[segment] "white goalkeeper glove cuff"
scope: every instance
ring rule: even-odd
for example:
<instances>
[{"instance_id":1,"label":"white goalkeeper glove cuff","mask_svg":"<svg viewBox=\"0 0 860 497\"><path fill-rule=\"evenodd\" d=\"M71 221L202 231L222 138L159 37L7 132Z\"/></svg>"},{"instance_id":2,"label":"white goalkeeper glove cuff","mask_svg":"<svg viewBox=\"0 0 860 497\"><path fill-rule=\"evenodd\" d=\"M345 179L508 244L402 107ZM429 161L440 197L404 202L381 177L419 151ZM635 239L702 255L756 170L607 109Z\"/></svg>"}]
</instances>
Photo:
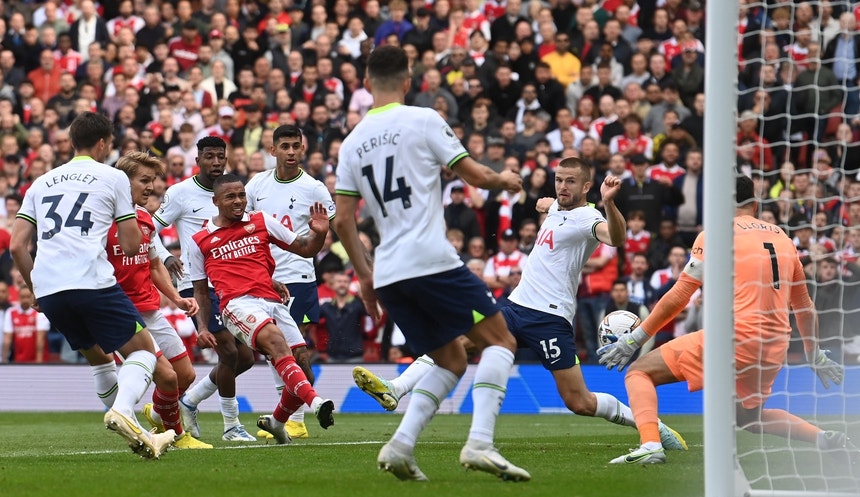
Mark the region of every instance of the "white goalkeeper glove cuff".
<instances>
[{"instance_id":1,"label":"white goalkeeper glove cuff","mask_svg":"<svg viewBox=\"0 0 860 497\"><path fill-rule=\"evenodd\" d=\"M597 350L600 364L605 365L608 371L616 367L620 371L624 368L641 345L650 338L643 328L639 326L629 334L623 335L619 338L617 342L603 346Z\"/></svg>"}]
</instances>

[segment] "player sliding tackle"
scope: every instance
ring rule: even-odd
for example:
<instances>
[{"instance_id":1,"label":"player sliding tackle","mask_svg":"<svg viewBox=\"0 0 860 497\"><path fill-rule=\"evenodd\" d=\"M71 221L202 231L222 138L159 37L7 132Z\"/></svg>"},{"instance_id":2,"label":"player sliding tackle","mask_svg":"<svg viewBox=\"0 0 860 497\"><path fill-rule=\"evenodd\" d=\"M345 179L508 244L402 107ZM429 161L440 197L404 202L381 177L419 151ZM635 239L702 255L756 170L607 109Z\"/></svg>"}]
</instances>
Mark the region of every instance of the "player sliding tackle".
<instances>
[{"instance_id":1,"label":"player sliding tackle","mask_svg":"<svg viewBox=\"0 0 860 497\"><path fill-rule=\"evenodd\" d=\"M213 201L219 213L201 230L192 237L194 242L189 249L189 273L200 309L198 316L198 329L202 337L207 329L211 305L207 280L208 276L220 298L220 311L227 328L233 336L245 345L268 356L285 385L279 402L272 415L261 416L257 423L260 428L271 433L280 445L291 441L284 425L291 415L304 404L310 405L323 429L333 425L334 402L319 397L297 363L287 343L301 341L300 331L271 283L274 265L269 243L304 257L312 257L321 249L328 230L329 221L327 211L321 203L315 203L311 208L310 233L300 237L280 224L271 216L261 212L245 213L247 201L244 185L238 175L226 174L215 179Z\"/></svg>"},{"instance_id":2,"label":"player sliding tackle","mask_svg":"<svg viewBox=\"0 0 860 497\"><path fill-rule=\"evenodd\" d=\"M807 291L803 269L793 242L781 228L754 218L757 209L752 180L742 176L736 180L737 209L734 223L735 267L734 272L735 360L736 366L737 424L749 432L771 434L815 444L821 449L847 449L854 462L859 455L844 433L823 430L781 409L764 409L763 405L771 394L773 382L785 361L791 333L789 314L794 311L808 361L825 387L843 382L844 369L817 346L818 322L816 311ZM626 374L625 383L641 440L640 448L611 460L612 464L643 464L664 463L666 458L658 431L656 386L687 380L690 392L703 388L703 329L675 339L635 361ZM657 304L647 319L624 339L599 349L600 363L620 371L643 342L678 315L686 306L691 296L703 284L704 236L702 231L695 241L690 259L676 284Z\"/></svg>"},{"instance_id":3,"label":"player sliding tackle","mask_svg":"<svg viewBox=\"0 0 860 497\"><path fill-rule=\"evenodd\" d=\"M549 213L538 234L538 240L523 270L521 282L510 296L511 303L501 309L508 327L521 347L528 347L541 357L542 365L553 374L559 393L568 408L577 415L599 417L620 425L636 426L630 408L608 393L590 392L585 383L576 353L573 323L575 311L575 297L585 263L600 242L620 247L626 239L626 222L613 201L622 184L616 177L607 177L601 187L601 194L606 210L606 218L597 210L586 203L585 196L591 187L591 170L586 162L570 156L559 163L555 177L557 200L549 206L538 209ZM389 382L360 367L354 369L353 374L356 384L388 410L394 410L400 398L413 389L417 381L435 366L433 360L427 355L420 357L397 378ZM681 436L660 422L659 428L661 439L668 448L683 450L687 448Z\"/></svg>"}]
</instances>

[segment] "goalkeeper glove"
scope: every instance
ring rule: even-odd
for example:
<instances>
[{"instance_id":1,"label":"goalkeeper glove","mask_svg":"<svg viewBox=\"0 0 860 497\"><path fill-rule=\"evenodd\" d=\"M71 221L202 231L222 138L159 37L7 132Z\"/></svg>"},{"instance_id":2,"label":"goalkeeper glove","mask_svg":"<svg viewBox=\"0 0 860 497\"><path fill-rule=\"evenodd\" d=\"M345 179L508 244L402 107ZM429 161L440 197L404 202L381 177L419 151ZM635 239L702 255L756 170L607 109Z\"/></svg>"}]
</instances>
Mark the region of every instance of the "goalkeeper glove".
<instances>
[{"instance_id":1,"label":"goalkeeper glove","mask_svg":"<svg viewBox=\"0 0 860 497\"><path fill-rule=\"evenodd\" d=\"M599 363L606 366L609 371L616 367L620 371L624 368L641 345L643 343L648 340L649 336L641 326L640 326L630 333L620 336L616 342L604 346L598 349Z\"/></svg>"},{"instance_id":2,"label":"goalkeeper glove","mask_svg":"<svg viewBox=\"0 0 860 497\"><path fill-rule=\"evenodd\" d=\"M830 351L819 349L811 365L816 374L825 388L830 388L830 381L837 385L841 384L844 378L844 366L829 358Z\"/></svg>"}]
</instances>

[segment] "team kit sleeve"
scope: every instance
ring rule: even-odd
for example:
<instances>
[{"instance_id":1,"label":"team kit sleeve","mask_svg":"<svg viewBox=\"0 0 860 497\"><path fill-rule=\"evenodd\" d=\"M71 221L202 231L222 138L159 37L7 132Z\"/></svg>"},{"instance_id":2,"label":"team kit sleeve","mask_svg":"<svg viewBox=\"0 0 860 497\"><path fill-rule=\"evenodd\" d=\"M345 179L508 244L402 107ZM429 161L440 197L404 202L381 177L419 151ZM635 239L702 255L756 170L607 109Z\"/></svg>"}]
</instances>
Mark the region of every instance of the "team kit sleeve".
<instances>
[{"instance_id":1,"label":"team kit sleeve","mask_svg":"<svg viewBox=\"0 0 860 497\"><path fill-rule=\"evenodd\" d=\"M130 181L124 173L119 174L121 175L117 175L117 180L114 184L114 193L116 201L114 208L114 219L118 222L130 219L136 219L136 208L131 196L131 188Z\"/></svg>"},{"instance_id":2,"label":"team kit sleeve","mask_svg":"<svg viewBox=\"0 0 860 497\"><path fill-rule=\"evenodd\" d=\"M327 188L324 184L317 182L314 189L314 196L315 200L321 203L325 206L329 219L332 220L336 214L336 209L335 204Z\"/></svg>"},{"instance_id":3,"label":"team kit sleeve","mask_svg":"<svg viewBox=\"0 0 860 497\"><path fill-rule=\"evenodd\" d=\"M36 315L37 326L37 330L44 330L46 331L50 329L50 322L46 315L40 312Z\"/></svg>"},{"instance_id":4,"label":"team kit sleeve","mask_svg":"<svg viewBox=\"0 0 860 497\"><path fill-rule=\"evenodd\" d=\"M433 154L437 159L438 163L444 164L450 168L459 160L469 155L465 148L451 128L437 113L433 112L428 119L425 120L424 135L427 144ZM428 166L437 167L437 162L428 163Z\"/></svg>"},{"instance_id":5,"label":"team kit sleeve","mask_svg":"<svg viewBox=\"0 0 860 497\"><path fill-rule=\"evenodd\" d=\"M338 166L336 169L336 194L357 197L361 197L357 180L353 171L355 168L351 162L352 154L346 152L346 147L341 146L339 153Z\"/></svg>"},{"instance_id":6,"label":"team kit sleeve","mask_svg":"<svg viewBox=\"0 0 860 497\"><path fill-rule=\"evenodd\" d=\"M29 221L34 225L37 225L36 216L35 201L34 199L35 195L34 188L30 187L27 191L24 196L21 207L20 207L16 217Z\"/></svg>"},{"instance_id":7,"label":"team kit sleeve","mask_svg":"<svg viewBox=\"0 0 860 497\"><path fill-rule=\"evenodd\" d=\"M205 270L205 261L204 256L196 242L195 243L191 243L189 247L182 249L186 250L189 264L187 270L191 281L205 280L207 277Z\"/></svg>"},{"instance_id":8,"label":"team kit sleeve","mask_svg":"<svg viewBox=\"0 0 860 497\"><path fill-rule=\"evenodd\" d=\"M297 238L297 234L276 221L272 216L261 212L261 216L264 220L266 228L271 238L270 242L286 250Z\"/></svg>"},{"instance_id":9,"label":"team kit sleeve","mask_svg":"<svg viewBox=\"0 0 860 497\"><path fill-rule=\"evenodd\" d=\"M702 283L704 279L704 232L700 232L695 240L687 263L684 268L683 273L689 276L698 282Z\"/></svg>"},{"instance_id":10,"label":"team kit sleeve","mask_svg":"<svg viewBox=\"0 0 860 497\"><path fill-rule=\"evenodd\" d=\"M596 227L602 222L606 222L606 220L598 211L594 210L594 212L586 215L578 216L576 220L577 222L577 229L582 233L587 233L590 238L597 240ZM557 207L557 200L553 205Z\"/></svg>"},{"instance_id":11,"label":"team kit sleeve","mask_svg":"<svg viewBox=\"0 0 860 497\"><path fill-rule=\"evenodd\" d=\"M166 227L174 223L182 215L182 208L178 192L174 187L169 187L165 193L160 207L157 212L153 214L153 218L161 225L160 227ZM157 228L160 226L156 225Z\"/></svg>"}]
</instances>

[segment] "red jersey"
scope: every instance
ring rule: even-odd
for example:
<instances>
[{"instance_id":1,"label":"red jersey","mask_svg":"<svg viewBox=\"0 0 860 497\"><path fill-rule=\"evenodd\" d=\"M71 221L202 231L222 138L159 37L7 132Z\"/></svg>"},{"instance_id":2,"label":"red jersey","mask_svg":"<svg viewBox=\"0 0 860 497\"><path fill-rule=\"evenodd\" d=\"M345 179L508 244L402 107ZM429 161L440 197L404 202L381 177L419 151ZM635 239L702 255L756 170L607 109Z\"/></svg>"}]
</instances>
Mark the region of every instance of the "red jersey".
<instances>
[{"instance_id":1,"label":"red jersey","mask_svg":"<svg viewBox=\"0 0 860 497\"><path fill-rule=\"evenodd\" d=\"M628 276L631 272L631 263L634 255L640 253L645 254L650 244L651 233L644 229L637 234L633 234L631 230L627 229L627 236L624 247L625 257L626 264L625 262L624 274Z\"/></svg>"},{"instance_id":2,"label":"red jersey","mask_svg":"<svg viewBox=\"0 0 860 497\"><path fill-rule=\"evenodd\" d=\"M275 263L271 253L270 244L274 244L286 251L298 236L271 217L259 211L244 215L244 219L227 227L219 227L211 222L192 237L195 243L189 250L189 273L192 281L203 280L208 276L220 300L220 311L233 299L242 296L250 296L280 301L281 297L274 289L271 281Z\"/></svg>"},{"instance_id":3,"label":"red jersey","mask_svg":"<svg viewBox=\"0 0 860 497\"><path fill-rule=\"evenodd\" d=\"M47 332L50 327L47 317L32 308L24 309L18 304L6 310L4 332L8 334L13 334L13 344L14 350L13 361L17 363L30 363L46 359L43 357L37 358L37 340L39 331Z\"/></svg>"},{"instance_id":4,"label":"red jersey","mask_svg":"<svg viewBox=\"0 0 860 497\"><path fill-rule=\"evenodd\" d=\"M153 220L149 212L138 205L136 209L138 227L142 234L141 244L139 253L130 257L124 254L118 242L116 222L112 225L108 234L108 242L107 247L108 259L114 267L115 275L117 282L130 299L139 312L150 312L160 309L160 295L151 278L150 269L150 248L152 237L155 232Z\"/></svg>"},{"instance_id":5,"label":"red jersey","mask_svg":"<svg viewBox=\"0 0 860 497\"><path fill-rule=\"evenodd\" d=\"M653 142L651 138L641 133L637 138L631 138L625 135L616 135L610 140L609 147L610 153L614 154L617 153L626 154L628 150L632 148L635 151L634 154L642 154L651 160L653 153Z\"/></svg>"},{"instance_id":6,"label":"red jersey","mask_svg":"<svg viewBox=\"0 0 860 497\"><path fill-rule=\"evenodd\" d=\"M685 169L676 164L667 168L664 162L648 168L648 175L650 179L657 181L661 180L663 178L667 178L671 181L673 181L678 177L682 175L686 172Z\"/></svg>"},{"instance_id":7,"label":"red jersey","mask_svg":"<svg viewBox=\"0 0 860 497\"><path fill-rule=\"evenodd\" d=\"M178 62L182 71L186 71L198 61L198 52L202 42L201 37L197 34L191 43L186 43L182 37L176 37L170 40L168 46L171 54Z\"/></svg>"}]
</instances>

